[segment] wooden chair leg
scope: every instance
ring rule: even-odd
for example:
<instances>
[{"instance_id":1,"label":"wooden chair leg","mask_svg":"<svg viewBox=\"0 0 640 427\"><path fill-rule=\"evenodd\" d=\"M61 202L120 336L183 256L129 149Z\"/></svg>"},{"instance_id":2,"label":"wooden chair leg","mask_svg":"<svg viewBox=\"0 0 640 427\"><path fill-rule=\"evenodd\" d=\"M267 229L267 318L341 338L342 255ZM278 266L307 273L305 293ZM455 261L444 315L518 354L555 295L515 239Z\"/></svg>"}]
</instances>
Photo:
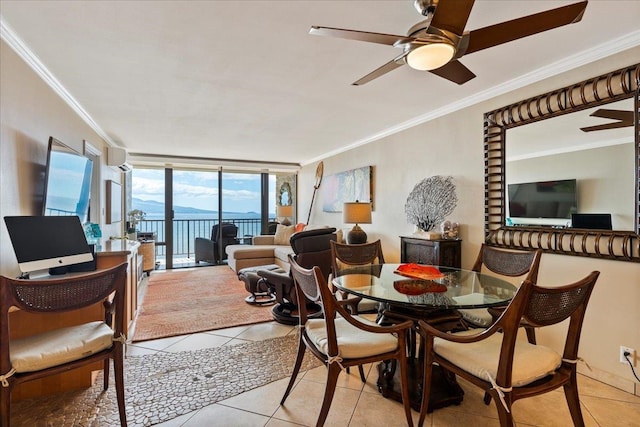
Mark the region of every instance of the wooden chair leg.
<instances>
[{"instance_id":1,"label":"wooden chair leg","mask_svg":"<svg viewBox=\"0 0 640 427\"><path fill-rule=\"evenodd\" d=\"M119 412L121 427L127 427L126 410L125 400L124 385L124 354L123 356L124 351L122 348L116 355L114 359L114 373L116 390L116 394Z\"/></svg>"},{"instance_id":2,"label":"wooden chair leg","mask_svg":"<svg viewBox=\"0 0 640 427\"><path fill-rule=\"evenodd\" d=\"M0 383L0 426L10 426L10 410L11 392L12 386L11 381L8 387L3 387Z\"/></svg>"},{"instance_id":3,"label":"wooden chair leg","mask_svg":"<svg viewBox=\"0 0 640 427\"><path fill-rule=\"evenodd\" d=\"M499 397L498 398L497 393L493 388L490 392L494 401L496 406L501 427L514 427L512 412L511 397L510 393L504 393L504 399L507 405L506 409Z\"/></svg>"},{"instance_id":4,"label":"wooden chair leg","mask_svg":"<svg viewBox=\"0 0 640 427\"><path fill-rule=\"evenodd\" d=\"M103 363L103 390L107 391L109 383L110 365L110 359L105 359Z\"/></svg>"},{"instance_id":5,"label":"wooden chair leg","mask_svg":"<svg viewBox=\"0 0 640 427\"><path fill-rule=\"evenodd\" d=\"M403 356L399 361L401 377L401 388L402 402L403 404L408 427L413 427L413 420L411 410L411 406L408 383L408 366L407 357Z\"/></svg>"},{"instance_id":6,"label":"wooden chair leg","mask_svg":"<svg viewBox=\"0 0 640 427\"><path fill-rule=\"evenodd\" d=\"M316 425L316 427L320 427L323 426L326 420L332 401L334 395L338 377L341 371L341 367L336 363L329 363L327 379L325 391L321 408Z\"/></svg>"},{"instance_id":7,"label":"wooden chair leg","mask_svg":"<svg viewBox=\"0 0 640 427\"><path fill-rule=\"evenodd\" d=\"M525 326L524 328L527 336L528 342L531 344L536 344L536 341L535 328L534 328L530 326Z\"/></svg>"},{"instance_id":8,"label":"wooden chair leg","mask_svg":"<svg viewBox=\"0 0 640 427\"><path fill-rule=\"evenodd\" d=\"M583 427L585 426L581 410L575 374L574 374L571 382L564 384L564 390L565 396L570 412L574 426L579 427Z\"/></svg>"},{"instance_id":9,"label":"wooden chair leg","mask_svg":"<svg viewBox=\"0 0 640 427\"><path fill-rule=\"evenodd\" d=\"M423 391L418 426L422 427L426 418L430 396L430 392L432 380L432 372L433 365L431 353L427 351L423 359L423 382L422 387Z\"/></svg>"},{"instance_id":10,"label":"wooden chair leg","mask_svg":"<svg viewBox=\"0 0 640 427\"><path fill-rule=\"evenodd\" d=\"M306 348L306 347L300 336L297 354L290 380L286 390L280 402L280 405L283 405L290 392L292 389L301 366Z\"/></svg>"},{"instance_id":11,"label":"wooden chair leg","mask_svg":"<svg viewBox=\"0 0 640 427\"><path fill-rule=\"evenodd\" d=\"M359 373L360 373L361 381L364 383L366 383L366 379L363 367L362 365L358 365Z\"/></svg>"}]
</instances>

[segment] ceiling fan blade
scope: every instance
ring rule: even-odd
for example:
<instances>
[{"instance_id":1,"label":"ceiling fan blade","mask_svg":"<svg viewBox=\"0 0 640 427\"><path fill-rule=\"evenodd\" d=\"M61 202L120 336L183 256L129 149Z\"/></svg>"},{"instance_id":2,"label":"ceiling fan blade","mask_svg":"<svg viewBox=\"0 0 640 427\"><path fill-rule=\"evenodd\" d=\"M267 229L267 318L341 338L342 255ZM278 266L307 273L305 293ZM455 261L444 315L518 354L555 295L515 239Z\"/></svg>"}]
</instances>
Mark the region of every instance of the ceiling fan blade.
<instances>
[{"instance_id":1,"label":"ceiling fan blade","mask_svg":"<svg viewBox=\"0 0 640 427\"><path fill-rule=\"evenodd\" d=\"M367 83L387 73L396 69L404 64L403 58L406 56L403 54L391 61L385 64L368 74L351 84L355 86L359 86Z\"/></svg>"},{"instance_id":2,"label":"ceiling fan blade","mask_svg":"<svg viewBox=\"0 0 640 427\"><path fill-rule=\"evenodd\" d=\"M599 109L590 114L590 116L595 117L604 118L626 122L627 122L629 126L633 125L633 111L618 110L608 109Z\"/></svg>"},{"instance_id":3,"label":"ceiling fan blade","mask_svg":"<svg viewBox=\"0 0 640 427\"><path fill-rule=\"evenodd\" d=\"M460 36L462 35L472 9L475 0L440 0L437 5L435 12L430 24L432 26L439 29L448 31Z\"/></svg>"},{"instance_id":4,"label":"ceiling fan blade","mask_svg":"<svg viewBox=\"0 0 640 427\"><path fill-rule=\"evenodd\" d=\"M438 69L429 71L434 74L458 84L461 85L472 79L476 77L474 73L470 71L467 67L457 60L453 60Z\"/></svg>"},{"instance_id":5,"label":"ceiling fan blade","mask_svg":"<svg viewBox=\"0 0 640 427\"><path fill-rule=\"evenodd\" d=\"M620 128L633 126L633 111L606 109L599 109L590 114L590 116L614 120L614 122L605 124L580 128L582 131L587 132Z\"/></svg>"},{"instance_id":6,"label":"ceiling fan blade","mask_svg":"<svg viewBox=\"0 0 640 427\"><path fill-rule=\"evenodd\" d=\"M581 128L580 129L585 132L598 131L603 130L607 130L632 126L632 124L628 124L624 122L620 121L621 122L618 122L593 126Z\"/></svg>"},{"instance_id":7,"label":"ceiling fan blade","mask_svg":"<svg viewBox=\"0 0 640 427\"><path fill-rule=\"evenodd\" d=\"M402 42L408 42L415 39L407 36L387 34L344 29L326 27L312 26L308 34L323 36L335 37L339 38L362 41L393 46L395 43Z\"/></svg>"},{"instance_id":8,"label":"ceiling fan blade","mask_svg":"<svg viewBox=\"0 0 640 427\"><path fill-rule=\"evenodd\" d=\"M509 21L475 30L469 32L470 38L468 47L465 54L471 53L532 35L556 28L562 26L580 21L587 6L587 0L574 4L546 11Z\"/></svg>"}]
</instances>

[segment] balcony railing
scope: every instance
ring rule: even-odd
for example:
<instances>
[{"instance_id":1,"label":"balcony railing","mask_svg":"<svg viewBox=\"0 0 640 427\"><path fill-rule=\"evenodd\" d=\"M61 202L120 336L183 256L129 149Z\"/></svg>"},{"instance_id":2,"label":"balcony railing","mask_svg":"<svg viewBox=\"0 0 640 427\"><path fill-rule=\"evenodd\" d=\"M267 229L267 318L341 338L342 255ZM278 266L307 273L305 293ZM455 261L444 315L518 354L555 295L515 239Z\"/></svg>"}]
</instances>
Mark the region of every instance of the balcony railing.
<instances>
[{"instance_id":1,"label":"balcony railing","mask_svg":"<svg viewBox=\"0 0 640 427\"><path fill-rule=\"evenodd\" d=\"M195 244L195 238L200 237L211 238L212 227L218 223L218 219L173 219L173 239L174 243L173 256L183 258L190 258L194 256ZM156 236L156 256L161 258L166 256L165 220L161 219L155 220L145 220L140 221L137 228L139 232L153 232ZM232 223L238 227L238 237L253 236L261 234L261 218L235 218L221 220L226 223Z\"/></svg>"}]
</instances>

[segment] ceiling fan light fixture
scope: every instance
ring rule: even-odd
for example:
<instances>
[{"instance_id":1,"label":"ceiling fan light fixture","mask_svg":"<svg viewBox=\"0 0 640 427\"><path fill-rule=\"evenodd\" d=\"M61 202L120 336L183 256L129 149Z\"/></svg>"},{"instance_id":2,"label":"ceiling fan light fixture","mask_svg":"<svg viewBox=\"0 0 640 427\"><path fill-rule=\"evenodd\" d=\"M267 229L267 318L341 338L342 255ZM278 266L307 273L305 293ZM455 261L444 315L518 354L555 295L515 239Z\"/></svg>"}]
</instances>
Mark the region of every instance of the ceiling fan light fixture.
<instances>
[{"instance_id":1,"label":"ceiling fan light fixture","mask_svg":"<svg viewBox=\"0 0 640 427\"><path fill-rule=\"evenodd\" d=\"M454 57L455 49L450 43L442 42L435 42L420 46L414 49L407 55L406 60L407 64L412 68L417 70L424 71L437 69L445 65Z\"/></svg>"}]
</instances>

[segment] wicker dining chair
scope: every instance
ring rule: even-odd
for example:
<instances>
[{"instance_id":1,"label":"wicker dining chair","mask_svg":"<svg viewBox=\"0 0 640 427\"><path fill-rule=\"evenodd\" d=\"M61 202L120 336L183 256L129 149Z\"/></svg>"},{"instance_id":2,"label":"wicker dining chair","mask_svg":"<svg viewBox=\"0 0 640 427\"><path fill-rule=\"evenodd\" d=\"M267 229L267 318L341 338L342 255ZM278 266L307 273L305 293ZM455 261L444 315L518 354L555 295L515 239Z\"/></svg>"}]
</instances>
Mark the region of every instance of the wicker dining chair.
<instances>
[{"instance_id":1,"label":"wicker dining chair","mask_svg":"<svg viewBox=\"0 0 640 427\"><path fill-rule=\"evenodd\" d=\"M529 280L535 284L537 281L539 266L542 254L542 250L530 251L508 251L482 244L476 260L471 270L481 273L484 268L494 273L504 276L513 277L517 277L526 275L523 280ZM482 308L475 309L460 309L459 311L464 321L472 327L488 327L494 322L501 311L501 308L494 308L490 310ZM536 344L535 329L524 321L523 323L529 342L533 344Z\"/></svg>"},{"instance_id":2,"label":"wicker dining chair","mask_svg":"<svg viewBox=\"0 0 640 427\"><path fill-rule=\"evenodd\" d=\"M109 386L109 360L113 358L117 400L121 426L126 427L127 423L125 410L123 361L124 357L124 323L127 264L123 263L110 269L80 275L48 280L29 280L0 277L0 373L0 425L10 427L10 406L12 389L19 384L68 371L78 367L102 361L104 365L104 390ZM10 339L10 308L15 307L29 313L46 313L54 324L57 314L91 306L102 302L105 313L104 319L79 325L56 329L21 338Z\"/></svg>"},{"instance_id":3,"label":"wicker dining chair","mask_svg":"<svg viewBox=\"0 0 640 427\"><path fill-rule=\"evenodd\" d=\"M280 403L284 404L292 389L301 366L306 349L323 362L328 369L328 374L322 406L315 426L323 426L330 408L339 374L343 368L370 363L395 360L400 369L402 399L408 426L413 426L408 387L406 343L407 331L414 325L409 321L391 326L382 327L373 322L351 314L330 290L323 274L317 266L307 270L298 264L292 255L289 255L292 276L296 287L299 310L299 340L298 351L289 383ZM306 299L321 303L325 318L307 319Z\"/></svg>"},{"instance_id":4,"label":"wicker dining chair","mask_svg":"<svg viewBox=\"0 0 640 427\"><path fill-rule=\"evenodd\" d=\"M331 273L333 277L341 276L344 269L375 264L384 264L384 258L380 239L373 242L361 244L345 244L331 241L331 256L332 264ZM379 303L372 300L364 300L360 297L352 296L345 292L338 291L338 293L344 301L348 301L347 305L353 314L377 312ZM361 364L358 367L362 382L366 382L366 378Z\"/></svg>"},{"instance_id":5,"label":"wicker dining chair","mask_svg":"<svg viewBox=\"0 0 640 427\"><path fill-rule=\"evenodd\" d=\"M481 388L494 399L501 427L514 426L512 404L519 399L531 397L563 387L574 426L584 426L578 395L576 365L579 359L578 350L582 326L588 302L600 272L595 271L584 278L574 283L558 287L541 287L528 280L524 281L509 305L496 322L487 329L475 329L454 333L445 333L420 320L419 327L424 343L424 360L423 395L419 422L422 426L427 415L432 376L432 368L434 363ZM570 318L563 351L560 355L553 349L516 338L523 317L530 324L537 327L554 325Z\"/></svg>"},{"instance_id":6,"label":"wicker dining chair","mask_svg":"<svg viewBox=\"0 0 640 427\"><path fill-rule=\"evenodd\" d=\"M331 241L332 276L336 277L341 275L344 269L375 264L384 264L385 262L380 239L373 242L361 244L345 244ZM351 296L343 292L338 292L342 298L350 301L349 307L351 307L354 314L373 312L377 312L378 308L378 303L372 300L364 300L359 297Z\"/></svg>"}]
</instances>

